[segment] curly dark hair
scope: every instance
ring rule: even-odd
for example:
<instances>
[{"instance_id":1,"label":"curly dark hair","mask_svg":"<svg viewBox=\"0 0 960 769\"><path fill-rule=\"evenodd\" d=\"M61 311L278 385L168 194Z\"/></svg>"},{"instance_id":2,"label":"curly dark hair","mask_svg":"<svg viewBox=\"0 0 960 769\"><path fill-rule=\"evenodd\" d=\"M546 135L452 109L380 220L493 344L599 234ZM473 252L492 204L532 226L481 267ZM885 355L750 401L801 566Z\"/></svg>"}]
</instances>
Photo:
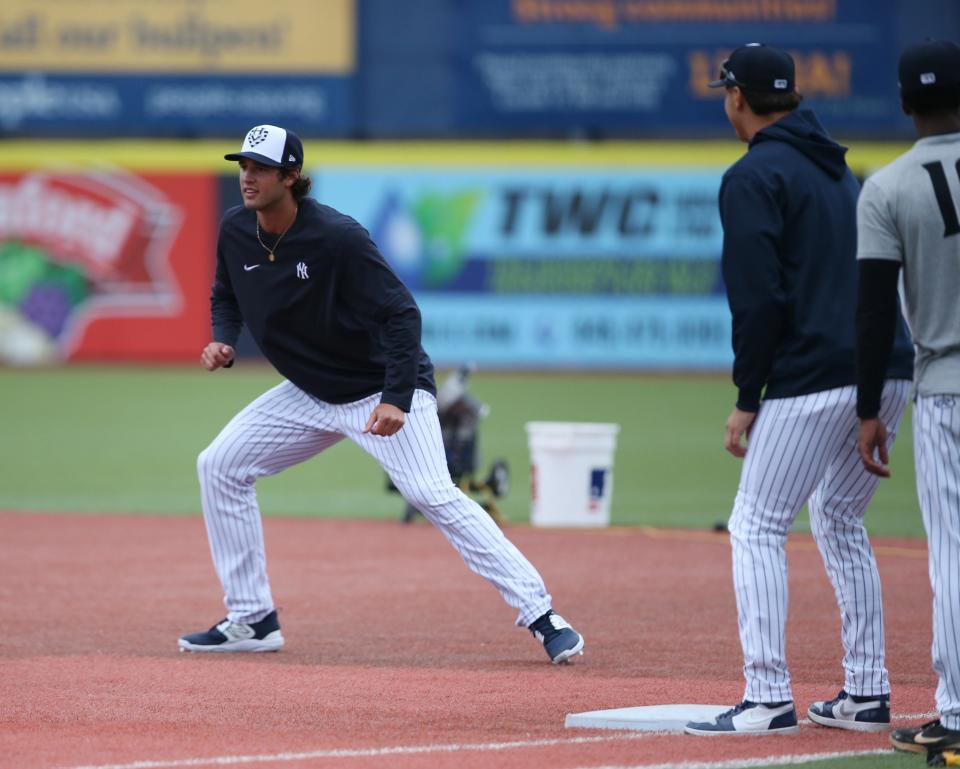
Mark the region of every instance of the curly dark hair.
<instances>
[{"instance_id":1,"label":"curly dark hair","mask_svg":"<svg viewBox=\"0 0 960 769\"><path fill-rule=\"evenodd\" d=\"M303 199L307 197L312 187L312 182L310 178L301 174L299 168L292 168L288 169L279 169L280 178L283 179L292 175L295 170L299 176L290 189L295 201L299 203Z\"/></svg>"}]
</instances>

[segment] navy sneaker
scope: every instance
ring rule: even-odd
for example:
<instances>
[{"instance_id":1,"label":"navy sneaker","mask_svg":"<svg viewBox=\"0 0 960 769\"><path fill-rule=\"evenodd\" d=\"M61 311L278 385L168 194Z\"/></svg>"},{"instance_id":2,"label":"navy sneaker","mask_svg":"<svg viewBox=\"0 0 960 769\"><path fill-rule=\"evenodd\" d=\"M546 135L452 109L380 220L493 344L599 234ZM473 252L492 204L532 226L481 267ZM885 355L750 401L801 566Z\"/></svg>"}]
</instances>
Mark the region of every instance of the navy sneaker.
<instances>
[{"instance_id":1,"label":"navy sneaker","mask_svg":"<svg viewBox=\"0 0 960 769\"><path fill-rule=\"evenodd\" d=\"M278 651L283 645L284 641L281 634L276 609L259 621L251 624L236 623L226 619L206 631L185 635L179 639L178 644L181 651L201 652L265 652Z\"/></svg>"},{"instance_id":2,"label":"navy sneaker","mask_svg":"<svg viewBox=\"0 0 960 769\"><path fill-rule=\"evenodd\" d=\"M889 695L865 696L851 695L842 689L836 697L829 701L817 701L808 708L808 716L812 722L825 726L856 731L871 732L888 731L890 727Z\"/></svg>"},{"instance_id":3,"label":"navy sneaker","mask_svg":"<svg viewBox=\"0 0 960 769\"><path fill-rule=\"evenodd\" d=\"M529 625L529 629L536 639L542 643L553 664L557 664L565 662L575 655L583 653L584 639L559 615L550 610Z\"/></svg>"},{"instance_id":4,"label":"navy sneaker","mask_svg":"<svg viewBox=\"0 0 960 769\"><path fill-rule=\"evenodd\" d=\"M951 730L944 727L939 719L935 719L920 726L894 730L889 737L894 748L902 751L922 753L940 753L944 751L960 749L960 730Z\"/></svg>"},{"instance_id":5,"label":"navy sneaker","mask_svg":"<svg viewBox=\"0 0 960 769\"><path fill-rule=\"evenodd\" d=\"M799 730L794 703L790 701L778 703L762 704L745 700L738 705L720 714L712 722L689 722L683 730L689 734L709 736L720 735L755 735L796 734Z\"/></svg>"}]
</instances>

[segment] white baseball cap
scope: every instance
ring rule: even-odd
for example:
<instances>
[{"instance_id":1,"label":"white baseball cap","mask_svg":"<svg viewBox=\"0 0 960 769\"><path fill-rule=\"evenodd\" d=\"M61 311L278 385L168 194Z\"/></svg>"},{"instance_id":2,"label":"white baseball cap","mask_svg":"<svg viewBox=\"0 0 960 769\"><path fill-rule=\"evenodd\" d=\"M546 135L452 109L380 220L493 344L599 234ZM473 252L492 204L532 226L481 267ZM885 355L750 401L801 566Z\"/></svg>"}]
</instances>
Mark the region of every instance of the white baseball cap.
<instances>
[{"instance_id":1,"label":"white baseball cap","mask_svg":"<svg viewBox=\"0 0 960 769\"><path fill-rule=\"evenodd\" d=\"M303 163L303 150L302 143L298 136L292 132L280 127L266 124L253 127L246 135L240 152L223 155L226 160L236 160L247 158L266 166L281 168L301 167Z\"/></svg>"}]
</instances>

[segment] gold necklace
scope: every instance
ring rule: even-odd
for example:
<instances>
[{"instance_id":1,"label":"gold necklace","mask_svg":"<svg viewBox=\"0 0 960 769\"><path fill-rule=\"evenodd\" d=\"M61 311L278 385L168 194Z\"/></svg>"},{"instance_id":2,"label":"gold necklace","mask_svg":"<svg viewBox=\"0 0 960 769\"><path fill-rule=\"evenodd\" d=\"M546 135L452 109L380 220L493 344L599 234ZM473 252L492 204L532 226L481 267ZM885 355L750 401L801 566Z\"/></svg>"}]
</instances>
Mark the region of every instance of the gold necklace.
<instances>
[{"instance_id":1,"label":"gold necklace","mask_svg":"<svg viewBox=\"0 0 960 769\"><path fill-rule=\"evenodd\" d=\"M264 244L260 234L259 225L259 217L256 221L256 234L259 244L268 252L268 259L270 262L274 262L276 258L275 253L277 247L282 238L292 226L296 219L298 208L295 211L294 216L290 223L277 238L272 248L270 248Z\"/></svg>"}]
</instances>

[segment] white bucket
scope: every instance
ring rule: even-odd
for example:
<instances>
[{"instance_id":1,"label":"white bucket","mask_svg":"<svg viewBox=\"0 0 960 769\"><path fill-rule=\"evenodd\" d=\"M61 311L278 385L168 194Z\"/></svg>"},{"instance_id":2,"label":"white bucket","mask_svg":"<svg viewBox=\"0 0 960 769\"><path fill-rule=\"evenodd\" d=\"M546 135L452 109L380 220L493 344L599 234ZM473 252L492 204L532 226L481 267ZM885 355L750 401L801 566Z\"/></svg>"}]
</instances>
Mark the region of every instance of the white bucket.
<instances>
[{"instance_id":1,"label":"white bucket","mask_svg":"<svg viewBox=\"0 0 960 769\"><path fill-rule=\"evenodd\" d=\"M613 461L617 435L620 429L619 424L605 423L528 422L526 426L531 457L531 523L536 526L601 527L609 525L613 482Z\"/></svg>"}]
</instances>

